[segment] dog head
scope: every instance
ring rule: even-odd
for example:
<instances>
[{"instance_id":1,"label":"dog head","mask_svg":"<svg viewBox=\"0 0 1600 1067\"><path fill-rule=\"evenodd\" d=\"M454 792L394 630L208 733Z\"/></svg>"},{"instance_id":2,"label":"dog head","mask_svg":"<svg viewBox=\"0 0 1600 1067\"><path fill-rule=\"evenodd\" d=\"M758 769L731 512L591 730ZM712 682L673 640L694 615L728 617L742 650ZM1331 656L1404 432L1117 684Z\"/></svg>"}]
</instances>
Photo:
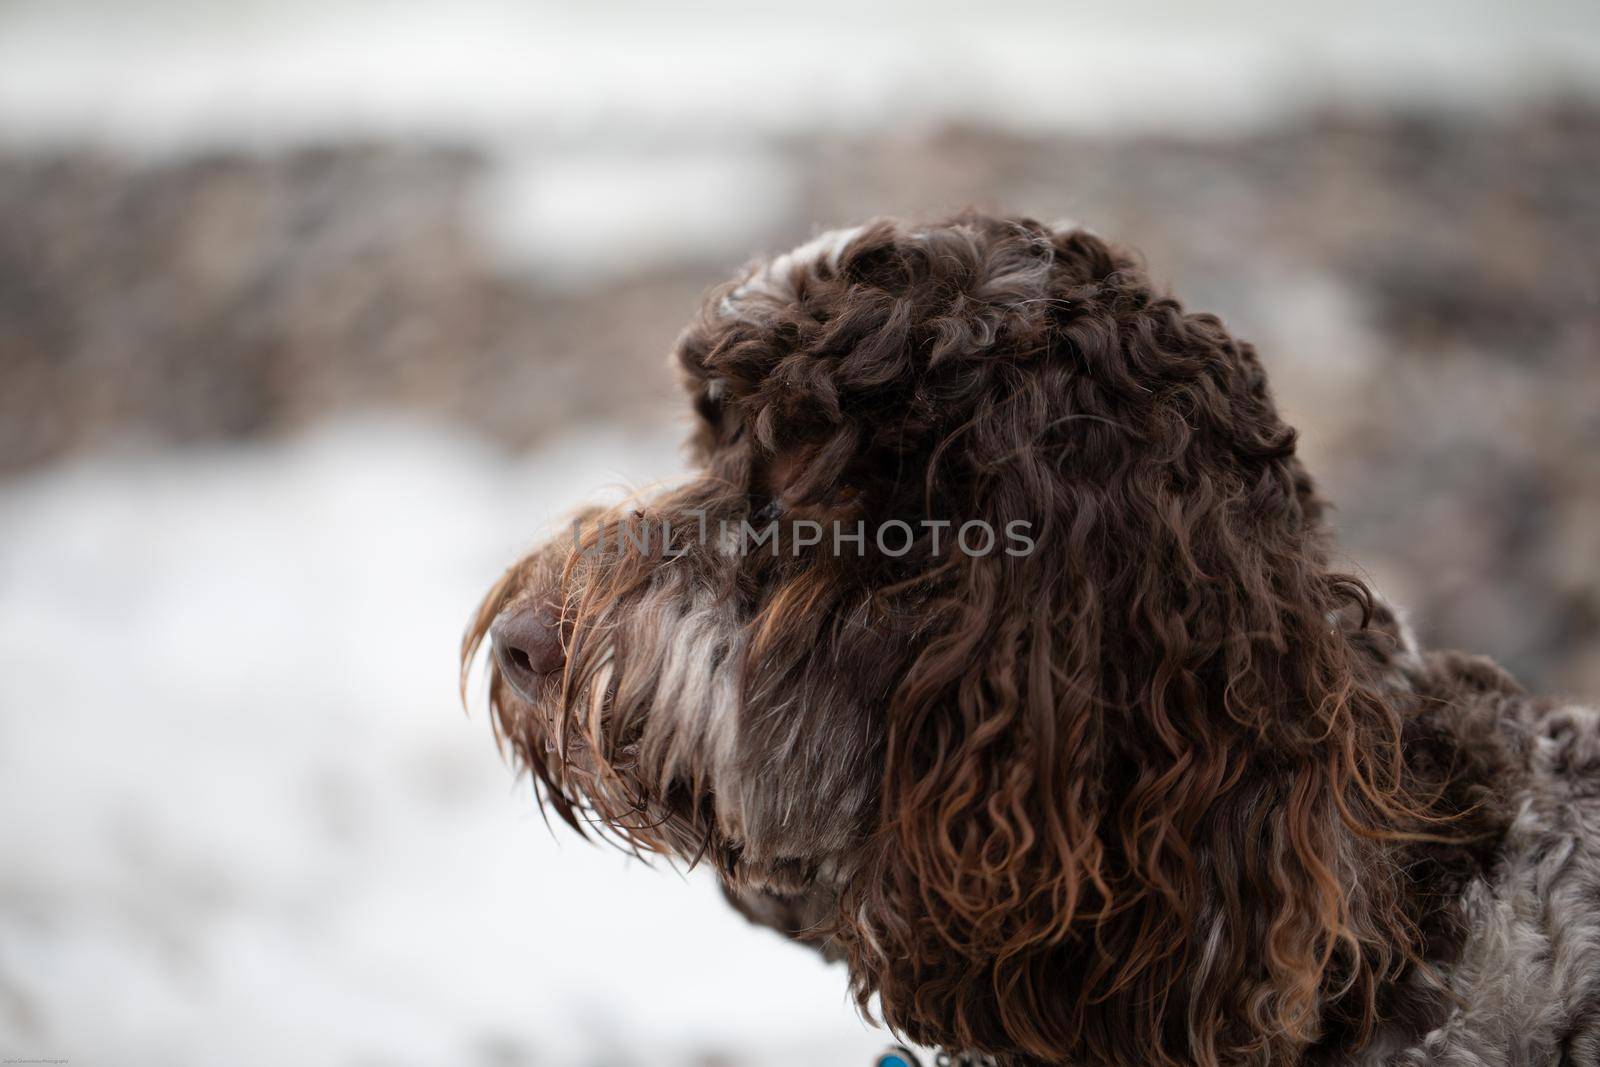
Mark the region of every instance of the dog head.
<instances>
[{"instance_id":1,"label":"dog head","mask_svg":"<svg viewBox=\"0 0 1600 1067\"><path fill-rule=\"evenodd\" d=\"M499 732L563 820L641 850L712 864L742 910L846 961L863 1006L876 995L886 1022L919 1043L983 1050L1004 1060L1127 1064L1261 1061L1314 1040L1338 1019L1359 1026L1413 942L1383 833L1414 808L1402 782L1398 720L1339 620L1364 613L1365 590L1326 567L1321 509L1251 346L1156 291L1130 256L1085 231L967 214L924 228L886 221L827 234L714 290L675 350L694 416L690 480L622 507L584 511L574 529L517 563L488 595L466 637L465 660L492 637L490 696Z\"/></svg>"}]
</instances>

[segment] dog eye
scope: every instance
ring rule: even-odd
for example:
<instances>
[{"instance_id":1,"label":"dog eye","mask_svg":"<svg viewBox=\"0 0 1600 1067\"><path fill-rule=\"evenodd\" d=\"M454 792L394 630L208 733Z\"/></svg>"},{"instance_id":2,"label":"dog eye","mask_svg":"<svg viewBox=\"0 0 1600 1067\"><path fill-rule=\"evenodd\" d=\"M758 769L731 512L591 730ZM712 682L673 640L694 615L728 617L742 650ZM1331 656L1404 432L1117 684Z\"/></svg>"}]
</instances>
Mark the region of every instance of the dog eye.
<instances>
[{"instance_id":1,"label":"dog eye","mask_svg":"<svg viewBox=\"0 0 1600 1067\"><path fill-rule=\"evenodd\" d=\"M694 408L703 420L714 429L721 428L724 417L724 405L723 400L726 394L726 380L721 378L710 378L702 389L693 399Z\"/></svg>"}]
</instances>

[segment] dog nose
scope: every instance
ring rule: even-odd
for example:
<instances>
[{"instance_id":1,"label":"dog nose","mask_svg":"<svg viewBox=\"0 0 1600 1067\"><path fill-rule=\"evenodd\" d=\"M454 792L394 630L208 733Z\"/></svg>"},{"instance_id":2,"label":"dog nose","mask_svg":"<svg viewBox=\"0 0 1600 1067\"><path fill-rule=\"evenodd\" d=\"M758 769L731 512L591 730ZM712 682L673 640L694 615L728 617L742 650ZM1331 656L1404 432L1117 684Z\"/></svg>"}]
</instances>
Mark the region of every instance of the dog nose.
<instances>
[{"instance_id":1,"label":"dog nose","mask_svg":"<svg viewBox=\"0 0 1600 1067\"><path fill-rule=\"evenodd\" d=\"M546 603L529 605L500 615L490 627L493 652L500 670L518 693L529 700L537 699L543 680L562 671L565 663L560 612L555 606Z\"/></svg>"}]
</instances>

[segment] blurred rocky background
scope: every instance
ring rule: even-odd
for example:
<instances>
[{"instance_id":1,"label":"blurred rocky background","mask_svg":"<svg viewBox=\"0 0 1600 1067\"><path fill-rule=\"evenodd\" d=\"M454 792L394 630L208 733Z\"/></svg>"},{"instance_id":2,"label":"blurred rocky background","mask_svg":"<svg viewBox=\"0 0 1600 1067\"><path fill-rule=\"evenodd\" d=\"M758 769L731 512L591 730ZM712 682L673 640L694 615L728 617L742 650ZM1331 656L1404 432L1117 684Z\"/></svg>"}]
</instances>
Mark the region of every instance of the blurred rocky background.
<instances>
[{"instance_id":1,"label":"blurred rocky background","mask_svg":"<svg viewBox=\"0 0 1600 1067\"><path fill-rule=\"evenodd\" d=\"M966 205L1076 220L1140 248L1155 272L1193 306L1215 310L1260 347L1336 503L1346 547L1407 608L1430 641L1493 652L1533 686L1600 690L1600 107L1570 99L1489 115L1418 109L1379 115L1322 112L1239 136L1015 134L964 124L908 133L777 138L758 147L790 187L787 202L743 236L749 252L782 250L820 227L898 211L930 216ZM355 142L138 163L86 150L0 154L0 465L14 472L131 440L167 447L284 434L346 411L376 408L420 413L522 449L590 420L661 422L676 403L664 355L704 289L738 265L739 253L658 249L642 264L613 249L578 247L585 275L551 281L507 264L492 243L491 161L470 146ZM571 218L568 243L627 241L629 235Z\"/></svg>"},{"instance_id":2,"label":"blurred rocky background","mask_svg":"<svg viewBox=\"0 0 1600 1067\"><path fill-rule=\"evenodd\" d=\"M1583 4L1347 4L1294 16L1271 4L1157 5L1149 20L1016 0L986 6L825 4L802 15L721 3L682 13L657 4L243 4L231 9L145 0L122 5L0 3L0 783L10 864L0 872L0 1053L106 1052L121 1062L673 1063L867 1062L878 1039L853 1021L838 975L736 923L710 889L550 845L523 791L509 795L480 717L464 723L451 705L452 644L476 596L544 524L603 484L672 476L679 407L664 356L704 289L756 254L877 213L934 216L965 206L1073 220L1141 249L1156 277L1257 344L1330 498L1348 561L1409 612L1425 641L1493 655L1534 688L1600 697L1600 13ZM136 1006L96 1018L81 1003L85 990Z\"/></svg>"}]
</instances>

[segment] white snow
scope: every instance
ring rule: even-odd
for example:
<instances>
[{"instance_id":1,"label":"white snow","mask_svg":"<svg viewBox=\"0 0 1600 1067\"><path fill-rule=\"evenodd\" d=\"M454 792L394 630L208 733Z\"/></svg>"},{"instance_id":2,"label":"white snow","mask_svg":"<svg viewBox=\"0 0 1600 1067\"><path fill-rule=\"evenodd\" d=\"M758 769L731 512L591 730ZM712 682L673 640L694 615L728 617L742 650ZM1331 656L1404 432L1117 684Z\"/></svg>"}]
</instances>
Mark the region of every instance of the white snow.
<instances>
[{"instance_id":1,"label":"white snow","mask_svg":"<svg viewBox=\"0 0 1600 1067\"><path fill-rule=\"evenodd\" d=\"M1360 103L1401 98L1483 102L1571 83L1593 88L1600 79L1600 11L1583 0L1430 0L1287 4L1267 0L1169 1L1120 6L1010 0L974 5L963 0L823 0L805 5L716 0L686 6L643 0L464 0L399 3L389 0L242 0L220 5L166 0L14 0L0 8L0 127L16 138L104 137L146 147L153 141L282 139L355 130L548 140L606 129L675 140L981 118L1023 128L1233 126L1335 98Z\"/></svg>"},{"instance_id":2,"label":"white snow","mask_svg":"<svg viewBox=\"0 0 1600 1067\"><path fill-rule=\"evenodd\" d=\"M672 476L678 467L671 435L595 430L568 436L519 461L443 431L362 419L272 445L87 460L0 485L0 982L0 1055L61 1056L85 1064L536 1064L547 1067L640 1063L866 1064L887 1038L860 1021L846 998L844 973L735 915L704 871L682 876L545 828L530 794L495 753L483 708L464 716L455 693L455 649L469 612L505 564L594 490Z\"/></svg>"},{"instance_id":3,"label":"white snow","mask_svg":"<svg viewBox=\"0 0 1600 1067\"><path fill-rule=\"evenodd\" d=\"M614 147L553 153L532 148L506 152L489 171L475 203L475 219L497 261L514 270L526 270L551 289L582 288L644 266L689 260L738 261L785 227L798 203L797 183L776 153L759 149L653 146L628 150Z\"/></svg>"}]
</instances>

